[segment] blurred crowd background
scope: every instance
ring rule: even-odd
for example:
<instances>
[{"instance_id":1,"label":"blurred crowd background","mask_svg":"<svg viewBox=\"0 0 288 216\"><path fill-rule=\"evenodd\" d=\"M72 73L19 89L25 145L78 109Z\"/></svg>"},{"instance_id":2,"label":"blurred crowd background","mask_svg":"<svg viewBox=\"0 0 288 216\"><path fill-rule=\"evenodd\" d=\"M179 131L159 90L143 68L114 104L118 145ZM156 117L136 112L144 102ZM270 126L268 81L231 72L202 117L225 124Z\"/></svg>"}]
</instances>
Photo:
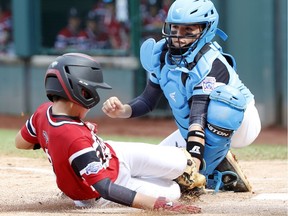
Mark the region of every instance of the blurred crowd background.
<instances>
[{"instance_id":1,"label":"blurred crowd background","mask_svg":"<svg viewBox=\"0 0 288 216\"><path fill-rule=\"evenodd\" d=\"M41 24L42 32L41 39L42 47L47 48L52 48L58 50L71 50L90 51L94 49L117 49L128 50L130 47L130 30L131 26L129 14L129 5L127 0L112 0L74 1L41 0ZM149 37L154 37L156 40L161 39L161 29L169 7L173 1L171 0L140 0L141 35L141 41ZM0 43L1 47L0 51L1 55L13 55L13 15L11 7L11 0L0 0Z\"/></svg>"},{"instance_id":2,"label":"blurred crowd background","mask_svg":"<svg viewBox=\"0 0 288 216\"><path fill-rule=\"evenodd\" d=\"M176 0L57 0L0 0L0 101L7 101L0 106L0 113L17 114L21 112L30 113L45 97L42 84L43 74L47 66L53 58L66 52L82 52L94 56L104 69L107 80L113 87L113 93L119 94L123 100L128 101L140 93L145 87L147 76L140 63L139 56L140 46L144 40L151 37L157 40L162 38L161 29L169 7ZM216 35L215 40L223 47L224 51L233 55L237 62L237 70L243 81L253 92L263 125L287 125L287 19L287 0L212 0L216 7L219 14L219 27L227 33L229 37L227 41L223 42ZM159 104L158 112L154 112L156 116L170 115L165 100ZM102 114L101 110L96 114Z\"/></svg>"}]
</instances>

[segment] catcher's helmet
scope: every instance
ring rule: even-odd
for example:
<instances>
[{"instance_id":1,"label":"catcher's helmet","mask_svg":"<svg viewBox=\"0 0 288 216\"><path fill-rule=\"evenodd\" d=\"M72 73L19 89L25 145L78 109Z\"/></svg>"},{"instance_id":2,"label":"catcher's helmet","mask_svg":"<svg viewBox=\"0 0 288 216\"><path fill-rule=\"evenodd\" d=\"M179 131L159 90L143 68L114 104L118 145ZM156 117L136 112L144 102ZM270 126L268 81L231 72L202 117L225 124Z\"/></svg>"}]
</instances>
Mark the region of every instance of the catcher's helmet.
<instances>
[{"instance_id":1,"label":"catcher's helmet","mask_svg":"<svg viewBox=\"0 0 288 216\"><path fill-rule=\"evenodd\" d=\"M52 101L52 96L57 96L61 97L78 104L88 109L89 109L96 105L100 100L100 98L96 90L98 88L107 89L111 89L111 87L103 81L103 77L101 69L99 64L91 57L87 55L78 53L68 53L63 55L56 58L49 66L46 73L45 78L45 86L46 92L48 99Z\"/></svg>"},{"instance_id":2,"label":"catcher's helmet","mask_svg":"<svg viewBox=\"0 0 288 216\"><path fill-rule=\"evenodd\" d=\"M177 0L170 7L164 24L162 30L163 37L166 38L172 59L174 57L179 59L179 56L183 61L191 52L195 51L197 53L204 45L212 40L217 32L217 27L219 19L219 16L215 7L213 3L209 0ZM179 37L171 32L171 24L178 25L194 25L198 24L204 26L204 27L198 39L187 47L178 48L174 47L171 41L171 37ZM191 38L195 38L195 35L186 35L181 37Z\"/></svg>"}]
</instances>

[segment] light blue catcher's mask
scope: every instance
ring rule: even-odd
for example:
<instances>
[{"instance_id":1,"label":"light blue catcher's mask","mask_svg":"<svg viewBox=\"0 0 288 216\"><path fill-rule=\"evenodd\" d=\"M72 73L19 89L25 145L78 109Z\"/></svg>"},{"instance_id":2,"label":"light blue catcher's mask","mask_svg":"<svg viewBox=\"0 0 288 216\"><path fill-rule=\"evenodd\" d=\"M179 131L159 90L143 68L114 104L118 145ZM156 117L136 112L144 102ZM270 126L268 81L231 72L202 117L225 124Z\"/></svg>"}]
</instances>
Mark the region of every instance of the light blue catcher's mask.
<instances>
[{"instance_id":1,"label":"light blue catcher's mask","mask_svg":"<svg viewBox=\"0 0 288 216\"><path fill-rule=\"evenodd\" d=\"M171 6L168 12L167 17L162 29L162 33L167 42L167 45L169 49L169 54L170 64L179 66L182 65L186 66L189 63L193 61L196 55L201 49L204 45L210 42L214 38L216 34L225 41L228 36L221 30L217 28L219 19L219 16L216 9L211 1L207 0L176 0ZM171 32L171 24L176 25L201 25L205 26L201 32L197 35L191 35L177 36ZM172 45L171 40L173 38L184 38L193 38L198 37L198 39L192 43L185 47L177 48ZM168 62L169 65L169 59Z\"/></svg>"}]
</instances>

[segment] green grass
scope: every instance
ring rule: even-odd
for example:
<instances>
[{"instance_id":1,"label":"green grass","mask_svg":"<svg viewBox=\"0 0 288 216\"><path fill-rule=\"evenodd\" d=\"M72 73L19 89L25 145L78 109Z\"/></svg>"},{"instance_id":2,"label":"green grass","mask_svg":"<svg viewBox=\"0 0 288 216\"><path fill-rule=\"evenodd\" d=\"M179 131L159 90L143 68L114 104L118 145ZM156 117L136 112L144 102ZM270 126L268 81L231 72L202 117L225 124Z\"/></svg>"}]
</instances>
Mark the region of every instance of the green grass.
<instances>
[{"instance_id":1,"label":"green grass","mask_svg":"<svg viewBox=\"0 0 288 216\"><path fill-rule=\"evenodd\" d=\"M240 149L232 149L232 152L236 155L239 160L287 160L287 145L276 145L272 143L266 143L264 144L253 144L247 147ZM14 143L14 139L17 132L16 130L12 130L0 129L0 155L13 156L29 157L36 158L41 158L45 157L44 151L40 150L35 151L27 150L22 150L16 149ZM124 141L145 142L155 144L159 143L162 139L151 137L150 138L144 137L138 137L116 136L100 136L105 140L110 140Z\"/></svg>"},{"instance_id":2,"label":"green grass","mask_svg":"<svg viewBox=\"0 0 288 216\"><path fill-rule=\"evenodd\" d=\"M243 160L249 161L250 160L287 160L287 146L283 145L267 144L253 144L249 146L241 149L232 149L231 151L236 155L238 159Z\"/></svg>"}]
</instances>

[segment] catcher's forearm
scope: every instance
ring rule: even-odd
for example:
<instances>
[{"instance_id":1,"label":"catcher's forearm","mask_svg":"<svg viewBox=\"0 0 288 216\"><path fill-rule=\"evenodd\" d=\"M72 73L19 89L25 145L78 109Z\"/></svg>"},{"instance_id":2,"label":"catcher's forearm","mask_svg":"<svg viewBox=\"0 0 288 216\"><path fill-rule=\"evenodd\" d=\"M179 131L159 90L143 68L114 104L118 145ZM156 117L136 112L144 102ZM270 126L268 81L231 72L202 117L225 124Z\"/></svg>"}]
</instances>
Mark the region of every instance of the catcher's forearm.
<instances>
[{"instance_id":1,"label":"catcher's forearm","mask_svg":"<svg viewBox=\"0 0 288 216\"><path fill-rule=\"evenodd\" d=\"M196 163L198 170L204 165L202 163L203 159L205 142L205 133L201 126L196 124L190 126L187 138L187 144L186 148L187 150L191 155Z\"/></svg>"}]
</instances>

